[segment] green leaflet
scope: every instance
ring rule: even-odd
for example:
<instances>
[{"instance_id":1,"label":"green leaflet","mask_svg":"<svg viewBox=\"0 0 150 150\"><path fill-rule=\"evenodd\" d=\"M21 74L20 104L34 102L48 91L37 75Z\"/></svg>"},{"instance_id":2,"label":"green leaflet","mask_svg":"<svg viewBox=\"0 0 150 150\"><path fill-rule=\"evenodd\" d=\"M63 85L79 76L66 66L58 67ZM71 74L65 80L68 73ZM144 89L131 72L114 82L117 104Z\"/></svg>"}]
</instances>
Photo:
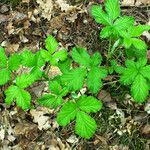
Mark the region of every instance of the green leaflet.
<instances>
[{"instance_id":1,"label":"green leaflet","mask_svg":"<svg viewBox=\"0 0 150 150\"><path fill-rule=\"evenodd\" d=\"M148 25L140 25L136 26L132 26L129 28L129 32L131 37L137 37L141 36L144 31L146 31L150 30L150 26Z\"/></svg>"},{"instance_id":2,"label":"green leaflet","mask_svg":"<svg viewBox=\"0 0 150 150\"><path fill-rule=\"evenodd\" d=\"M72 57L75 62L86 67L88 67L90 62L90 55L88 54L86 49L82 48L73 48L72 53Z\"/></svg>"},{"instance_id":3,"label":"green leaflet","mask_svg":"<svg viewBox=\"0 0 150 150\"><path fill-rule=\"evenodd\" d=\"M141 103L145 102L146 99L149 93L149 87L147 81L142 75L138 74L135 79L131 87L131 91L132 95L136 102Z\"/></svg>"},{"instance_id":4,"label":"green leaflet","mask_svg":"<svg viewBox=\"0 0 150 150\"><path fill-rule=\"evenodd\" d=\"M102 55L101 57L100 53L96 52L91 56L90 61L90 66L91 68L97 66L101 64L102 60Z\"/></svg>"},{"instance_id":5,"label":"green leaflet","mask_svg":"<svg viewBox=\"0 0 150 150\"><path fill-rule=\"evenodd\" d=\"M35 61L35 57L33 53L29 50L25 50L19 55L23 58L22 59L21 61L23 66L29 67L33 67L34 66L36 62Z\"/></svg>"},{"instance_id":6,"label":"green leaflet","mask_svg":"<svg viewBox=\"0 0 150 150\"><path fill-rule=\"evenodd\" d=\"M8 67L11 71L16 70L18 69L21 63L21 59L20 55L16 54L14 54L10 56L8 60Z\"/></svg>"},{"instance_id":7,"label":"green leaflet","mask_svg":"<svg viewBox=\"0 0 150 150\"><path fill-rule=\"evenodd\" d=\"M125 16L119 18L114 22L114 26L116 30L116 31L121 32L119 31L124 30L129 29L127 28L133 25L135 21L133 17Z\"/></svg>"},{"instance_id":8,"label":"green leaflet","mask_svg":"<svg viewBox=\"0 0 150 150\"><path fill-rule=\"evenodd\" d=\"M68 89L72 91L76 91L81 89L83 85L84 79L86 76L86 69L82 68L76 68L74 69L73 69L65 73L61 76L61 81L67 85Z\"/></svg>"},{"instance_id":9,"label":"green leaflet","mask_svg":"<svg viewBox=\"0 0 150 150\"><path fill-rule=\"evenodd\" d=\"M32 75L33 74L22 74L19 76L17 76L16 81L16 85L21 88L26 88L31 85L34 81L34 79Z\"/></svg>"},{"instance_id":10,"label":"green leaflet","mask_svg":"<svg viewBox=\"0 0 150 150\"><path fill-rule=\"evenodd\" d=\"M71 122L69 121L71 121L75 118L77 111L77 107L75 103L71 102L66 102L68 103L65 103L61 110L58 114L57 117L57 122L60 124L58 125L65 126Z\"/></svg>"},{"instance_id":11,"label":"green leaflet","mask_svg":"<svg viewBox=\"0 0 150 150\"><path fill-rule=\"evenodd\" d=\"M97 5L93 5L91 8L91 13L97 23L100 23L106 25L111 25L112 24L111 20L107 14L103 11L102 7Z\"/></svg>"},{"instance_id":12,"label":"green leaflet","mask_svg":"<svg viewBox=\"0 0 150 150\"><path fill-rule=\"evenodd\" d=\"M102 85L102 83L101 79L106 77L107 75L107 70L96 67L94 67L88 72L87 77L87 85L89 89L92 93L96 93L101 89Z\"/></svg>"},{"instance_id":13,"label":"green leaflet","mask_svg":"<svg viewBox=\"0 0 150 150\"><path fill-rule=\"evenodd\" d=\"M58 97L54 95L48 94L43 95L41 98L38 99L38 103L43 106L53 108L55 108L59 106L63 103L63 100L61 96Z\"/></svg>"},{"instance_id":14,"label":"green leaflet","mask_svg":"<svg viewBox=\"0 0 150 150\"><path fill-rule=\"evenodd\" d=\"M76 134L80 135L81 137L89 139L95 132L97 127L96 122L92 117L85 113L81 111L79 111L76 116L76 121L75 130Z\"/></svg>"},{"instance_id":15,"label":"green leaflet","mask_svg":"<svg viewBox=\"0 0 150 150\"><path fill-rule=\"evenodd\" d=\"M45 46L47 50L48 50L50 54L53 54L56 50L58 46L58 43L55 38L51 35L50 35L46 38L45 42Z\"/></svg>"},{"instance_id":16,"label":"green leaflet","mask_svg":"<svg viewBox=\"0 0 150 150\"><path fill-rule=\"evenodd\" d=\"M9 69L1 69L0 72L0 85L4 85L5 84L9 81L11 77L11 73Z\"/></svg>"},{"instance_id":17,"label":"green leaflet","mask_svg":"<svg viewBox=\"0 0 150 150\"><path fill-rule=\"evenodd\" d=\"M91 138L93 134L94 134L96 130L96 126L97 126L95 121L91 116L84 112L88 112L88 113L92 112L96 112L100 110L102 106L102 105L101 101L99 101L95 98L91 96L88 97L88 96L83 95L77 99L76 102L66 102L60 111L57 116L57 121L61 126L65 126L71 122L71 121L75 119L76 121L75 128L75 132L82 137L87 139Z\"/></svg>"},{"instance_id":18,"label":"green leaflet","mask_svg":"<svg viewBox=\"0 0 150 150\"><path fill-rule=\"evenodd\" d=\"M120 9L119 0L112 0L114 1L110 0L106 0L105 4L105 8L107 13L112 20L114 20L118 17L120 16Z\"/></svg>"},{"instance_id":19,"label":"green leaflet","mask_svg":"<svg viewBox=\"0 0 150 150\"><path fill-rule=\"evenodd\" d=\"M4 48L0 47L0 68L4 68L7 67L7 57L5 53Z\"/></svg>"},{"instance_id":20,"label":"green leaflet","mask_svg":"<svg viewBox=\"0 0 150 150\"><path fill-rule=\"evenodd\" d=\"M5 92L6 96L5 103L9 105L15 100L17 105L18 106L22 108L24 110L29 109L30 107L31 98L30 94L26 91L16 86L13 85L9 87Z\"/></svg>"},{"instance_id":21,"label":"green leaflet","mask_svg":"<svg viewBox=\"0 0 150 150\"><path fill-rule=\"evenodd\" d=\"M97 100L97 99L91 96L88 96L84 95L80 97L77 101L77 106L83 111L87 112L87 113L91 112L95 113L101 109L102 107L102 102Z\"/></svg>"}]
</instances>

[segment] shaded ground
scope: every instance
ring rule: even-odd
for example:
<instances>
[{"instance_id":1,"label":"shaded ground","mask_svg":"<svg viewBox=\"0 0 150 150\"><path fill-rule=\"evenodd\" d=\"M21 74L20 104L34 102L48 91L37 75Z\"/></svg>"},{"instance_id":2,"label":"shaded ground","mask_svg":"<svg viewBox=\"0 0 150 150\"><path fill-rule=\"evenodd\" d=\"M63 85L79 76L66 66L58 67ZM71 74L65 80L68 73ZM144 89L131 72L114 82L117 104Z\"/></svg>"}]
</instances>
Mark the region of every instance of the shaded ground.
<instances>
[{"instance_id":1,"label":"shaded ground","mask_svg":"<svg viewBox=\"0 0 150 150\"><path fill-rule=\"evenodd\" d=\"M150 113L150 100L144 105L137 105L133 103L131 98L128 94L129 89L121 86L117 83L118 78L115 76L109 76L106 80L102 91L98 94L98 98L103 100L104 106L102 111L94 116L98 124L98 128L95 136L89 140L84 140L74 135L73 122L70 126L63 128L59 127L55 120L56 111L38 106L35 110L24 112L15 106L8 107L4 103L4 97L3 92L6 87L1 87L0 100L0 149L5 150L70 150L74 149L81 150L150 150L150 117L148 113ZM91 17L89 12L90 6L96 1L92 0L85 0L83 1L79 0L69 1L63 4L59 0L51 5L47 5L44 7L53 6L47 13L46 8L42 8L43 5L40 2L24 0L22 2L13 7L9 4L0 3L0 44L6 48L7 54L16 53L21 51L25 48L32 50L34 52L43 46L46 35L53 34L62 45L70 50L73 46L77 45L88 48L90 53L97 50L101 52L101 54L105 55L107 47L107 42L104 40L99 40L98 36L101 25L96 24ZM138 23L147 24L149 21L150 12L148 7L141 5L143 6L133 7L123 6L122 13L135 16ZM33 102L44 90L46 83L34 83L36 84L29 89L33 96ZM143 37L149 45L148 33ZM117 60L122 61L122 58L118 57Z\"/></svg>"}]
</instances>

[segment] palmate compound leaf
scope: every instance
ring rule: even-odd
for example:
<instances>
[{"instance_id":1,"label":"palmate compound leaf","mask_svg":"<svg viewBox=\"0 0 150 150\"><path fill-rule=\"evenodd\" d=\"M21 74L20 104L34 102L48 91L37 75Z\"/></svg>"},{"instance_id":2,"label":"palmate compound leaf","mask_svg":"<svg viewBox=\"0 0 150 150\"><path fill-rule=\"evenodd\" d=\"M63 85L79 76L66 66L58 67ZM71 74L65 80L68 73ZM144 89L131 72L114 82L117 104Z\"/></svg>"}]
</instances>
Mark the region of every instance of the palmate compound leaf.
<instances>
[{"instance_id":1,"label":"palmate compound leaf","mask_svg":"<svg viewBox=\"0 0 150 150\"><path fill-rule=\"evenodd\" d=\"M66 102L59 113L58 112L57 118L57 122L60 124L58 125L65 126L70 123L70 121L74 120L75 117L77 112L77 107L76 103L72 102Z\"/></svg>"},{"instance_id":2,"label":"palmate compound leaf","mask_svg":"<svg viewBox=\"0 0 150 150\"><path fill-rule=\"evenodd\" d=\"M93 5L91 8L91 13L97 23L100 23L106 25L111 25L112 23L111 19L109 17L103 10L102 6L97 5Z\"/></svg>"},{"instance_id":3,"label":"palmate compound leaf","mask_svg":"<svg viewBox=\"0 0 150 150\"><path fill-rule=\"evenodd\" d=\"M86 67L88 67L90 63L90 56L85 48L75 48L77 47L73 48L72 53L72 57L75 62Z\"/></svg>"},{"instance_id":4,"label":"palmate compound leaf","mask_svg":"<svg viewBox=\"0 0 150 150\"><path fill-rule=\"evenodd\" d=\"M111 19L114 20L118 17L120 16L120 9L119 0L106 0L105 5L105 7L106 11Z\"/></svg>"},{"instance_id":5,"label":"palmate compound leaf","mask_svg":"<svg viewBox=\"0 0 150 150\"><path fill-rule=\"evenodd\" d=\"M45 45L46 49L51 53L49 54L53 54L57 48L58 47L58 43L55 38L51 35L50 35L46 38L45 43Z\"/></svg>"},{"instance_id":6,"label":"palmate compound leaf","mask_svg":"<svg viewBox=\"0 0 150 150\"><path fill-rule=\"evenodd\" d=\"M50 94L46 94L44 95L40 98L38 99L38 103L43 106L53 108L55 108L61 105L63 101L62 97L60 96L58 96Z\"/></svg>"},{"instance_id":7,"label":"palmate compound leaf","mask_svg":"<svg viewBox=\"0 0 150 150\"><path fill-rule=\"evenodd\" d=\"M26 91L16 86L13 85L11 86L6 90L5 89L6 100L5 98L5 103L9 105L15 100L17 105L18 106L22 108L24 110L29 109L30 107L31 98L30 94Z\"/></svg>"},{"instance_id":8,"label":"palmate compound leaf","mask_svg":"<svg viewBox=\"0 0 150 150\"><path fill-rule=\"evenodd\" d=\"M131 94L136 102L141 103L145 101L148 95L149 91L149 87L148 82L150 69L148 64L148 66L145 66L147 62L147 59L143 58L142 58L135 62L131 60L127 60L126 63L126 67L128 68L124 68L124 71L123 71L121 76L120 79L123 83L127 85L132 84L131 87Z\"/></svg>"},{"instance_id":9,"label":"palmate compound leaf","mask_svg":"<svg viewBox=\"0 0 150 150\"><path fill-rule=\"evenodd\" d=\"M87 77L87 86L89 90L93 93L97 93L101 88L102 87L102 83L101 79L106 77L107 75L107 70L101 67L95 67L91 68L92 69L88 72Z\"/></svg>"},{"instance_id":10,"label":"palmate compound leaf","mask_svg":"<svg viewBox=\"0 0 150 150\"><path fill-rule=\"evenodd\" d=\"M98 100L95 98L91 96L88 97L84 95L75 101L77 102L70 102L70 101L65 103L65 104L62 108L58 114L57 118L57 122L62 126L66 126L68 124L73 120L76 118L76 122L75 129L77 134L84 138L88 138L87 139L91 138L94 133L95 133L96 127L96 123L94 119L92 118L87 114L84 112L96 112L100 110L102 106L102 103Z\"/></svg>"},{"instance_id":11,"label":"palmate compound leaf","mask_svg":"<svg viewBox=\"0 0 150 150\"><path fill-rule=\"evenodd\" d=\"M149 93L149 87L146 79L140 74L138 74L135 79L131 87L131 92L133 97L136 102L141 103L145 101Z\"/></svg>"},{"instance_id":12,"label":"palmate compound leaf","mask_svg":"<svg viewBox=\"0 0 150 150\"><path fill-rule=\"evenodd\" d=\"M0 47L0 68L5 68L7 65L7 57L5 53L4 48Z\"/></svg>"},{"instance_id":13,"label":"palmate compound leaf","mask_svg":"<svg viewBox=\"0 0 150 150\"><path fill-rule=\"evenodd\" d=\"M9 69L5 68L3 69L1 69L0 72L0 85L4 85L5 84L9 81L11 77L11 73Z\"/></svg>"},{"instance_id":14,"label":"palmate compound leaf","mask_svg":"<svg viewBox=\"0 0 150 150\"><path fill-rule=\"evenodd\" d=\"M61 81L66 84L69 90L74 90L72 91L80 90L82 88L84 80L86 76L87 71L85 70L87 69L81 68L77 68L73 69L69 71L64 73L61 77Z\"/></svg>"},{"instance_id":15,"label":"palmate compound leaf","mask_svg":"<svg viewBox=\"0 0 150 150\"><path fill-rule=\"evenodd\" d=\"M76 121L75 130L76 134L80 135L81 137L86 138L88 139L92 137L95 132L97 127L96 122L92 117L85 113L81 111L78 111L76 117Z\"/></svg>"},{"instance_id":16,"label":"palmate compound leaf","mask_svg":"<svg viewBox=\"0 0 150 150\"><path fill-rule=\"evenodd\" d=\"M98 111L102 108L102 102L97 100L97 99L91 96L88 96L84 95L80 97L79 98L76 103L77 103L77 106L83 111L88 112L86 113L93 112L94 113Z\"/></svg>"}]
</instances>

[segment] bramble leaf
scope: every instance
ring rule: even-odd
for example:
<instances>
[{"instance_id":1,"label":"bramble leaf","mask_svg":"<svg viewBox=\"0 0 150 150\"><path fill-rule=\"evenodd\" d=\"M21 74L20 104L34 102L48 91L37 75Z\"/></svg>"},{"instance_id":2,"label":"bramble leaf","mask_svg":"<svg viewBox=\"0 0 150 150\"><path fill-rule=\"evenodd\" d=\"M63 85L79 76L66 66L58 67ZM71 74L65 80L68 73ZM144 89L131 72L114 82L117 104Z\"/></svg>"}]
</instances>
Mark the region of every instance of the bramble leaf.
<instances>
[{"instance_id":1,"label":"bramble leaf","mask_svg":"<svg viewBox=\"0 0 150 150\"><path fill-rule=\"evenodd\" d=\"M94 53L91 57L90 62L90 66L92 67L100 65L102 61L102 57L99 52Z\"/></svg>"},{"instance_id":2,"label":"bramble leaf","mask_svg":"<svg viewBox=\"0 0 150 150\"><path fill-rule=\"evenodd\" d=\"M72 102L66 102L62 108L61 109L57 116L57 122L60 124L58 125L65 126L71 122L69 121L71 121L75 118L77 111L77 107L76 103Z\"/></svg>"},{"instance_id":3,"label":"bramble leaf","mask_svg":"<svg viewBox=\"0 0 150 150\"><path fill-rule=\"evenodd\" d=\"M67 51L64 49L62 49L58 51L53 54L51 60L50 61L52 65L58 65L59 60L60 61L64 61L67 57Z\"/></svg>"},{"instance_id":4,"label":"bramble leaf","mask_svg":"<svg viewBox=\"0 0 150 150\"><path fill-rule=\"evenodd\" d=\"M75 48L77 47L73 48L72 53L72 57L75 62L86 67L88 67L90 62L90 56L87 51L86 49L82 48Z\"/></svg>"},{"instance_id":5,"label":"bramble leaf","mask_svg":"<svg viewBox=\"0 0 150 150\"><path fill-rule=\"evenodd\" d=\"M36 62L35 63L35 58L34 54L30 51L28 50L24 50L20 55L22 58L22 62L21 60L22 64L23 65L27 67L33 67L34 66Z\"/></svg>"},{"instance_id":6,"label":"bramble leaf","mask_svg":"<svg viewBox=\"0 0 150 150\"><path fill-rule=\"evenodd\" d=\"M4 48L0 47L0 68L4 68L7 67L7 57L5 53Z\"/></svg>"},{"instance_id":7,"label":"bramble leaf","mask_svg":"<svg viewBox=\"0 0 150 150\"><path fill-rule=\"evenodd\" d=\"M20 55L16 54L14 54L10 56L8 60L8 67L11 71L16 70L18 69L21 64L21 59Z\"/></svg>"},{"instance_id":8,"label":"bramble leaf","mask_svg":"<svg viewBox=\"0 0 150 150\"><path fill-rule=\"evenodd\" d=\"M105 5L105 7L106 11L111 19L114 20L118 17L120 16L120 9L119 0L106 0Z\"/></svg>"},{"instance_id":9,"label":"bramble leaf","mask_svg":"<svg viewBox=\"0 0 150 150\"><path fill-rule=\"evenodd\" d=\"M116 30L116 31L120 32L122 30L128 29L131 25L132 27L135 21L134 17L124 16L119 18L115 21L114 26Z\"/></svg>"},{"instance_id":10,"label":"bramble leaf","mask_svg":"<svg viewBox=\"0 0 150 150\"><path fill-rule=\"evenodd\" d=\"M150 65L146 65L148 66L143 67L140 71L141 74L146 78L150 80Z\"/></svg>"},{"instance_id":11,"label":"bramble leaf","mask_svg":"<svg viewBox=\"0 0 150 150\"><path fill-rule=\"evenodd\" d=\"M76 103L77 103L77 106L83 111L87 112L87 113L91 112L95 112L94 113L98 111L102 108L102 102L99 100L98 100L95 98L91 96L88 96L84 95L80 97L79 98Z\"/></svg>"},{"instance_id":12,"label":"bramble leaf","mask_svg":"<svg viewBox=\"0 0 150 150\"><path fill-rule=\"evenodd\" d=\"M144 31L146 31L150 30L150 26L148 25L140 25L136 26L132 26L129 28L129 32L131 37L137 37L141 36Z\"/></svg>"},{"instance_id":13,"label":"bramble leaf","mask_svg":"<svg viewBox=\"0 0 150 150\"><path fill-rule=\"evenodd\" d=\"M107 70L99 68L100 67L94 67L88 72L87 79L87 85L89 89L92 93L96 93L100 90L102 86L102 82L101 79L107 76Z\"/></svg>"},{"instance_id":14,"label":"bramble leaf","mask_svg":"<svg viewBox=\"0 0 150 150\"><path fill-rule=\"evenodd\" d=\"M141 40L136 38L132 38L132 42L135 48L140 49L145 49L146 51L147 47L147 46L145 42Z\"/></svg>"},{"instance_id":15,"label":"bramble leaf","mask_svg":"<svg viewBox=\"0 0 150 150\"><path fill-rule=\"evenodd\" d=\"M17 76L16 81L16 85L21 88L25 88L31 85L34 81L34 79L32 75L30 74L22 74L19 76Z\"/></svg>"},{"instance_id":16,"label":"bramble leaf","mask_svg":"<svg viewBox=\"0 0 150 150\"><path fill-rule=\"evenodd\" d=\"M13 85L11 86L6 90L5 91L6 96L5 103L9 105L15 100L17 105L18 106L22 108L24 110L29 109L30 107L31 98L30 94L26 91L22 89L21 89L18 87Z\"/></svg>"},{"instance_id":17,"label":"bramble leaf","mask_svg":"<svg viewBox=\"0 0 150 150\"><path fill-rule=\"evenodd\" d=\"M101 38L105 38L109 37L112 33L113 31L113 27L111 26L107 26L105 27L101 30L100 35Z\"/></svg>"},{"instance_id":18,"label":"bramble leaf","mask_svg":"<svg viewBox=\"0 0 150 150\"><path fill-rule=\"evenodd\" d=\"M38 103L43 106L53 108L55 108L61 105L63 101L62 97L58 96L58 97L54 95L48 94L43 95L41 98L38 99Z\"/></svg>"},{"instance_id":19,"label":"bramble leaf","mask_svg":"<svg viewBox=\"0 0 150 150\"><path fill-rule=\"evenodd\" d=\"M51 92L57 95L59 95L62 89L61 85L57 82L59 81L57 81L53 80L55 81L50 81L49 84L49 88Z\"/></svg>"},{"instance_id":20,"label":"bramble leaf","mask_svg":"<svg viewBox=\"0 0 150 150\"><path fill-rule=\"evenodd\" d=\"M53 54L57 48L58 47L58 43L55 38L51 35L50 35L46 38L45 43L45 45L46 49L51 53L49 54Z\"/></svg>"},{"instance_id":21,"label":"bramble leaf","mask_svg":"<svg viewBox=\"0 0 150 150\"><path fill-rule=\"evenodd\" d=\"M61 76L61 81L66 84L69 90L73 90L74 91L79 90L81 89L83 85L84 79L86 76L86 69L82 68L77 68L73 69L65 73Z\"/></svg>"},{"instance_id":22,"label":"bramble leaf","mask_svg":"<svg viewBox=\"0 0 150 150\"><path fill-rule=\"evenodd\" d=\"M134 81L131 87L131 91L132 95L136 102L140 103L144 102L148 95L149 91L149 87L145 78L140 74L138 74L134 80Z\"/></svg>"},{"instance_id":23,"label":"bramble leaf","mask_svg":"<svg viewBox=\"0 0 150 150\"><path fill-rule=\"evenodd\" d=\"M0 85L4 85L5 84L9 81L11 77L11 73L9 69L5 68L3 69L1 69L0 72Z\"/></svg>"},{"instance_id":24,"label":"bramble leaf","mask_svg":"<svg viewBox=\"0 0 150 150\"><path fill-rule=\"evenodd\" d=\"M95 121L92 117L85 113L81 111L79 111L78 113L77 111L76 120L75 130L76 134L77 134L84 138L87 138L88 139L92 137L96 130L97 126Z\"/></svg>"},{"instance_id":25,"label":"bramble leaf","mask_svg":"<svg viewBox=\"0 0 150 150\"><path fill-rule=\"evenodd\" d=\"M46 61L50 61L51 60L51 56L49 52L48 51L44 49L40 49L40 53L42 58Z\"/></svg>"},{"instance_id":26,"label":"bramble leaf","mask_svg":"<svg viewBox=\"0 0 150 150\"><path fill-rule=\"evenodd\" d=\"M111 20L108 15L104 12L101 6L97 5L93 5L91 8L91 13L97 23L100 23L106 25L111 25L112 24Z\"/></svg>"},{"instance_id":27,"label":"bramble leaf","mask_svg":"<svg viewBox=\"0 0 150 150\"><path fill-rule=\"evenodd\" d=\"M60 62L59 61L58 66L62 73L68 72L70 70L71 64L72 63L71 59L67 58L69 59L64 60L66 61Z\"/></svg>"}]
</instances>

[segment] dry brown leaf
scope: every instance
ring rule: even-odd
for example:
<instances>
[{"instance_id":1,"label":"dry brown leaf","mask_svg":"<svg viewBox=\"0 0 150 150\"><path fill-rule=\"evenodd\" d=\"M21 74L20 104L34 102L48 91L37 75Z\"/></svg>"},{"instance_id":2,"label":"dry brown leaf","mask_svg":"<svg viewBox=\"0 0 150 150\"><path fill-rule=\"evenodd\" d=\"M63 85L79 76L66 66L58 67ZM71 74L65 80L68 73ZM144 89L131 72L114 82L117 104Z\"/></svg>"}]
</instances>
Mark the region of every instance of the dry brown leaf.
<instances>
[{"instance_id":1,"label":"dry brown leaf","mask_svg":"<svg viewBox=\"0 0 150 150\"><path fill-rule=\"evenodd\" d=\"M123 6L133 6L135 2L135 0L123 0L122 3Z\"/></svg>"},{"instance_id":2,"label":"dry brown leaf","mask_svg":"<svg viewBox=\"0 0 150 150\"><path fill-rule=\"evenodd\" d=\"M22 0L22 3L29 3L31 1L29 0Z\"/></svg>"},{"instance_id":3,"label":"dry brown leaf","mask_svg":"<svg viewBox=\"0 0 150 150\"><path fill-rule=\"evenodd\" d=\"M15 30L12 22L9 22L6 28L7 28L8 32L9 35L13 33L14 33Z\"/></svg>"},{"instance_id":4,"label":"dry brown leaf","mask_svg":"<svg viewBox=\"0 0 150 150\"><path fill-rule=\"evenodd\" d=\"M147 124L147 126L146 124L142 130L142 132L146 137L150 138L150 124Z\"/></svg>"},{"instance_id":5,"label":"dry brown leaf","mask_svg":"<svg viewBox=\"0 0 150 150\"><path fill-rule=\"evenodd\" d=\"M17 52L19 47L19 44L8 44L6 48L6 51L10 53L15 52Z\"/></svg>"},{"instance_id":6,"label":"dry brown leaf","mask_svg":"<svg viewBox=\"0 0 150 150\"><path fill-rule=\"evenodd\" d=\"M49 117L44 115L46 114L50 114L48 113L52 112L52 110L47 108L41 107L40 106L40 110L30 110L30 114L33 116L34 120L32 120L36 123L38 123L38 127L40 130L45 129L47 129L51 127Z\"/></svg>"},{"instance_id":7,"label":"dry brown leaf","mask_svg":"<svg viewBox=\"0 0 150 150\"><path fill-rule=\"evenodd\" d=\"M49 20L51 20L51 18L53 7L53 1L51 0L36 0L36 1L39 5L38 11L41 12L41 16L46 19Z\"/></svg>"},{"instance_id":8,"label":"dry brown leaf","mask_svg":"<svg viewBox=\"0 0 150 150\"><path fill-rule=\"evenodd\" d=\"M136 0L136 1L135 5L138 6L143 5L141 4L148 5L150 4L150 0Z\"/></svg>"},{"instance_id":9,"label":"dry brown leaf","mask_svg":"<svg viewBox=\"0 0 150 150\"><path fill-rule=\"evenodd\" d=\"M98 95L98 99L103 101L106 105L108 107L112 109L113 110L117 109L117 105L116 104L112 99L110 93L106 92L108 91L102 90L101 90Z\"/></svg>"},{"instance_id":10,"label":"dry brown leaf","mask_svg":"<svg viewBox=\"0 0 150 150\"><path fill-rule=\"evenodd\" d=\"M72 6L68 4L67 3L65 0L56 0L55 3L59 5L58 6L62 9L60 10L66 12L71 11L76 8L76 6Z\"/></svg>"}]
</instances>

